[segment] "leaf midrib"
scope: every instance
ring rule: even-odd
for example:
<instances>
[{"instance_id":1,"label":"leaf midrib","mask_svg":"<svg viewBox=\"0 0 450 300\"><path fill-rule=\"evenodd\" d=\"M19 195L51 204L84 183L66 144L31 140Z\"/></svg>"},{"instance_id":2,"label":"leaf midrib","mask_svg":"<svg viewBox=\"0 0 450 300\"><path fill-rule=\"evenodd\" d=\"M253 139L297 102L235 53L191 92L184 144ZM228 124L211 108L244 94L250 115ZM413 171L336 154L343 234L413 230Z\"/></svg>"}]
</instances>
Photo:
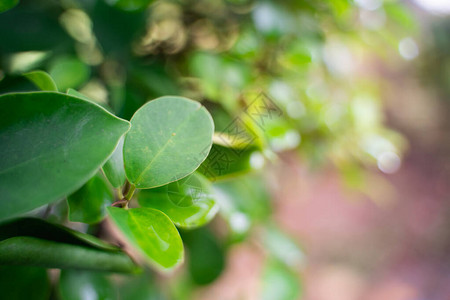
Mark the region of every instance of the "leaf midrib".
<instances>
[{"instance_id":1,"label":"leaf midrib","mask_svg":"<svg viewBox=\"0 0 450 300\"><path fill-rule=\"evenodd\" d=\"M156 160L162 153L169 144L170 142L174 137L172 134L169 138L150 161L149 163L139 175L136 180L134 184L139 184L142 179L143 176L148 172L152 165ZM180 128L182 126L190 120L202 107L200 104L199 107L191 113L190 113L188 117L175 128L174 133L178 133L177 132Z\"/></svg>"}]
</instances>

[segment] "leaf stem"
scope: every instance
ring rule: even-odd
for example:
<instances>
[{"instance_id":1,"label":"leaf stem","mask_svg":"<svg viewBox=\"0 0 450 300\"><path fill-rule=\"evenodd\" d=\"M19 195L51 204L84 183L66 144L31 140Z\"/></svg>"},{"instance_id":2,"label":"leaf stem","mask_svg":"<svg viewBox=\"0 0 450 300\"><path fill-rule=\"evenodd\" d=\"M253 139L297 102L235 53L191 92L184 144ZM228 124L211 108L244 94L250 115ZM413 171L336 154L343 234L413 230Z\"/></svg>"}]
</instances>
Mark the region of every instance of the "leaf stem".
<instances>
[{"instance_id":1,"label":"leaf stem","mask_svg":"<svg viewBox=\"0 0 450 300\"><path fill-rule=\"evenodd\" d=\"M135 185L131 184L130 183L130 188L128 192L125 197L126 200L129 201L130 201L133 196L136 189Z\"/></svg>"},{"instance_id":2,"label":"leaf stem","mask_svg":"<svg viewBox=\"0 0 450 300\"><path fill-rule=\"evenodd\" d=\"M116 189L117 193L118 200L119 199L123 199L124 197L122 191L122 190L120 187Z\"/></svg>"}]
</instances>

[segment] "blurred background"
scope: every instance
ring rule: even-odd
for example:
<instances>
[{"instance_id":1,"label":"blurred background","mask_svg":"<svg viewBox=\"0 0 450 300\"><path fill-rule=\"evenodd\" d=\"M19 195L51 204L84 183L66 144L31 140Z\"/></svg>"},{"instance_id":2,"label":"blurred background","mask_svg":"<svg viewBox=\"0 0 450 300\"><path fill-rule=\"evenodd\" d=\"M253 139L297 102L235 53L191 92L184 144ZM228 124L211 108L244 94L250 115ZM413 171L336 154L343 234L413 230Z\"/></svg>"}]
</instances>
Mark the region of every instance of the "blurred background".
<instances>
[{"instance_id":1,"label":"blurred background","mask_svg":"<svg viewBox=\"0 0 450 300\"><path fill-rule=\"evenodd\" d=\"M182 95L202 102L213 115L217 131L223 133L200 170L213 182L221 210L210 225L196 230L181 232L187 252L186 264L174 274L162 275L150 270L138 278L105 274L91 274L95 280L64 279L75 288L92 287L83 299L211 299L402 300L450 300L450 87L450 2L446 0L296 0L277 1L237 0L160 0L22 0L13 8L0 14L0 93L37 90L22 74L35 69L45 70L52 76L60 89L75 88L123 118L128 118L146 101L165 95ZM65 216L60 210L52 212L52 218L59 221ZM65 298L55 290L51 298Z\"/></svg>"}]
</instances>

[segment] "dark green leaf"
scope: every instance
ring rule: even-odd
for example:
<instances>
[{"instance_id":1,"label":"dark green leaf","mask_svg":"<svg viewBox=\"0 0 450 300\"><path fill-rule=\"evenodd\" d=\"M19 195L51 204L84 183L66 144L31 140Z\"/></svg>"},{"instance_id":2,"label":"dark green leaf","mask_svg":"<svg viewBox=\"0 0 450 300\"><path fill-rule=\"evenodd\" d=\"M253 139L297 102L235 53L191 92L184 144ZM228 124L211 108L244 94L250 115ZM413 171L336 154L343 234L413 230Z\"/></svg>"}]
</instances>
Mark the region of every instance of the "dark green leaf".
<instances>
[{"instance_id":1,"label":"dark green leaf","mask_svg":"<svg viewBox=\"0 0 450 300\"><path fill-rule=\"evenodd\" d=\"M81 222L91 224L100 222L106 215L106 206L107 206L114 202L114 195L103 176L101 174L97 174L89 180L84 186L74 193L70 195L67 199L69 206L69 220L75 222Z\"/></svg>"},{"instance_id":2,"label":"dark green leaf","mask_svg":"<svg viewBox=\"0 0 450 300\"><path fill-rule=\"evenodd\" d=\"M40 90L45 91L58 91L56 84L53 80L49 74L43 71L37 70L38 71L34 71L27 73L25 73L24 76L34 83Z\"/></svg>"},{"instance_id":3,"label":"dark green leaf","mask_svg":"<svg viewBox=\"0 0 450 300\"><path fill-rule=\"evenodd\" d=\"M185 228L191 228L201 226L210 221L215 215L219 208L218 204L214 200L209 181L200 174L194 173L187 177L162 187L141 191L139 194L139 204L144 207L149 207L157 209L165 213L177 226Z\"/></svg>"},{"instance_id":4,"label":"dark green leaf","mask_svg":"<svg viewBox=\"0 0 450 300\"><path fill-rule=\"evenodd\" d=\"M0 96L0 145L0 192L3 198L0 205L0 219L8 218L57 200L73 192L94 175L97 169L101 167L114 150L120 138L129 128L129 123L110 114L100 107L96 105L78 98L62 94L49 92L9 94Z\"/></svg>"},{"instance_id":5,"label":"dark green leaf","mask_svg":"<svg viewBox=\"0 0 450 300\"><path fill-rule=\"evenodd\" d=\"M17 236L26 236L64 243L89 247L112 251L121 251L118 247L107 243L93 236L76 231L60 225L50 223L40 219L32 218L21 218L2 223L0 226L0 241Z\"/></svg>"},{"instance_id":6,"label":"dark green leaf","mask_svg":"<svg viewBox=\"0 0 450 300\"><path fill-rule=\"evenodd\" d=\"M183 260L184 251L182 241L178 232L174 225L166 215L159 211L151 208L137 208L127 210L115 207L108 207L108 211L113 220L129 242L137 248L151 264L155 265L163 270L169 270L179 265Z\"/></svg>"},{"instance_id":7,"label":"dark green leaf","mask_svg":"<svg viewBox=\"0 0 450 300\"><path fill-rule=\"evenodd\" d=\"M117 146L109 160L103 165L102 169L106 177L112 185L113 187L118 188L124 185L126 178L124 166L123 155L123 145L125 139L121 138Z\"/></svg>"},{"instance_id":8,"label":"dark green leaf","mask_svg":"<svg viewBox=\"0 0 450 300\"><path fill-rule=\"evenodd\" d=\"M124 155L125 169L128 180L138 188L154 188L180 179L195 171L208 154L211 147L214 128L213 122L209 113L200 103L181 97L161 97L146 104L137 111L131 120L132 128L126 136L124 144Z\"/></svg>"},{"instance_id":9,"label":"dark green leaf","mask_svg":"<svg viewBox=\"0 0 450 300\"><path fill-rule=\"evenodd\" d=\"M107 251L86 247L40 239L26 236L20 236L7 239L0 242L0 265L25 265L38 266L48 268L69 268L95 270L113 272L123 272L127 273L136 272L137 268L131 259L125 253L114 251Z\"/></svg>"},{"instance_id":10,"label":"dark green leaf","mask_svg":"<svg viewBox=\"0 0 450 300\"><path fill-rule=\"evenodd\" d=\"M69 270L63 270L61 273L59 283L59 293L62 300L77 300L96 299L100 300L117 299L116 290L114 286L108 277L102 273L89 271Z\"/></svg>"}]
</instances>

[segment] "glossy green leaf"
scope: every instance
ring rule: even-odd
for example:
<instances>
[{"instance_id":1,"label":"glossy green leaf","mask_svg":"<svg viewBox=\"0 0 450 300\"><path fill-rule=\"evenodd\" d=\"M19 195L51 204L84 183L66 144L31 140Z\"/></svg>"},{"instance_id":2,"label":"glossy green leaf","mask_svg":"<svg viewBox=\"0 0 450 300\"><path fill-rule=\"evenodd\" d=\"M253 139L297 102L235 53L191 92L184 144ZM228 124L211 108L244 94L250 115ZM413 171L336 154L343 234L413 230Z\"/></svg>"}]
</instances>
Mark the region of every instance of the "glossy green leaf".
<instances>
[{"instance_id":1,"label":"glossy green leaf","mask_svg":"<svg viewBox=\"0 0 450 300\"><path fill-rule=\"evenodd\" d=\"M127 240L139 250L149 262L163 270L168 270L174 268L182 262L184 253L182 241L180 236L174 225L166 215L159 211L151 208L136 208L127 210L115 207L108 207L108 211L114 222L125 236Z\"/></svg>"},{"instance_id":2,"label":"glossy green leaf","mask_svg":"<svg viewBox=\"0 0 450 300\"><path fill-rule=\"evenodd\" d=\"M24 218L6 222L0 225L0 264L17 265L32 265L53 268L71 268L100 270L118 272L133 272L137 270L137 267L131 259L117 247L104 242L93 236L76 231L70 229L59 225L49 223L40 219L28 218Z\"/></svg>"},{"instance_id":3,"label":"glossy green leaf","mask_svg":"<svg viewBox=\"0 0 450 300\"><path fill-rule=\"evenodd\" d=\"M13 220L2 223L0 226L0 241L17 236L27 236L64 243L89 247L94 248L111 251L121 251L118 247L107 243L91 235L85 234L60 225L47 222L41 219L33 218L22 218Z\"/></svg>"},{"instance_id":4,"label":"glossy green leaf","mask_svg":"<svg viewBox=\"0 0 450 300\"><path fill-rule=\"evenodd\" d=\"M3 198L0 204L0 219L8 218L57 200L73 192L94 175L97 169L103 165L115 148L120 138L129 128L129 123L110 114L99 106L75 97L52 92L6 94L0 97L0 145L0 192Z\"/></svg>"},{"instance_id":5,"label":"glossy green leaf","mask_svg":"<svg viewBox=\"0 0 450 300\"><path fill-rule=\"evenodd\" d=\"M136 272L137 268L131 259L126 254L116 251L108 251L70 244L68 244L25 236L20 236L7 239L0 242L0 265L25 265L38 266L48 268L69 268L129 273Z\"/></svg>"},{"instance_id":6,"label":"glossy green leaf","mask_svg":"<svg viewBox=\"0 0 450 300\"><path fill-rule=\"evenodd\" d=\"M73 222L81 222L91 224L100 222L106 215L106 207L114 202L114 195L109 185L101 174L97 174L89 180L86 184L77 191L69 196L67 199L69 206L69 220Z\"/></svg>"},{"instance_id":7,"label":"glossy green leaf","mask_svg":"<svg viewBox=\"0 0 450 300\"><path fill-rule=\"evenodd\" d=\"M137 111L131 120L132 128L125 137L124 148L124 155L125 169L128 180L138 188L154 188L180 179L195 171L208 154L211 147L214 125L211 117L207 110L199 103L182 97L161 97L146 104Z\"/></svg>"},{"instance_id":8,"label":"glossy green leaf","mask_svg":"<svg viewBox=\"0 0 450 300\"><path fill-rule=\"evenodd\" d=\"M24 76L35 84L40 90L45 91L58 91L56 84L52 78L49 74L43 71L37 70L38 71L34 71L27 73L25 73Z\"/></svg>"},{"instance_id":9,"label":"glossy green leaf","mask_svg":"<svg viewBox=\"0 0 450 300\"><path fill-rule=\"evenodd\" d=\"M64 57L58 59L54 61L49 71L50 74L61 91L65 91L69 88L76 88L88 80L90 75L90 68L76 57Z\"/></svg>"},{"instance_id":10,"label":"glossy green leaf","mask_svg":"<svg viewBox=\"0 0 450 300\"><path fill-rule=\"evenodd\" d=\"M198 284L203 285L211 283L221 274L225 266L225 259L223 247L211 231L204 227L197 230L184 232L182 236L187 248L189 252L188 259L188 271L193 281Z\"/></svg>"},{"instance_id":11,"label":"glossy green leaf","mask_svg":"<svg viewBox=\"0 0 450 300\"><path fill-rule=\"evenodd\" d=\"M27 267L15 266L0 266L0 287L2 299L15 299L19 300L24 299L48 300L50 296L50 283L46 269L42 268L25 266Z\"/></svg>"},{"instance_id":12,"label":"glossy green leaf","mask_svg":"<svg viewBox=\"0 0 450 300\"><path fill-rule=\"evenodd\" d=\"M98 299L98 300L117 299L116 290L113 284L107 276L103 273L89 271L69 270L62 270L60 276L58 289L61 300L75 300Z\"/></svg>"},{"instance_id":13,"label":"glossy green leaf","mask_svg":"<svg viewBox=\"0 0 450 300\"><path fill-rule=\"evenodd\" d=\"M0 2L0 13L4 12L16 6L19 2L19 0L3 0L1 1Z\"/></svg>"},{"instance_id":14,"label":"glossy green leaf","mask_svg":"<svg viewBox=\"0 0 450 300\"><path fill-rule=\"evenodd\" d=\"M204 225L210 221L215 215L219 209L219 205L215 202L209 181L200 174L194 173L187 177L162 187L141 191L139 194L139 204L144 207L149 207L157 209L165 213L177 226L185 228L192 228Z\"/></svg>"},{"instance_id":15,"label":"glossy green leaf","mask_svg":"<svg viewBox=\"0 0 450 300\"><path fill-rule=\"evenodd\" d=\"M113 187L118 188L122 186L125 182L126 178L124 166L123 155L123 145L125 139L121 138L117 146L109 160L103 165L102 169L106 177L112 185Z\"/></svg>"}]
</instances>

